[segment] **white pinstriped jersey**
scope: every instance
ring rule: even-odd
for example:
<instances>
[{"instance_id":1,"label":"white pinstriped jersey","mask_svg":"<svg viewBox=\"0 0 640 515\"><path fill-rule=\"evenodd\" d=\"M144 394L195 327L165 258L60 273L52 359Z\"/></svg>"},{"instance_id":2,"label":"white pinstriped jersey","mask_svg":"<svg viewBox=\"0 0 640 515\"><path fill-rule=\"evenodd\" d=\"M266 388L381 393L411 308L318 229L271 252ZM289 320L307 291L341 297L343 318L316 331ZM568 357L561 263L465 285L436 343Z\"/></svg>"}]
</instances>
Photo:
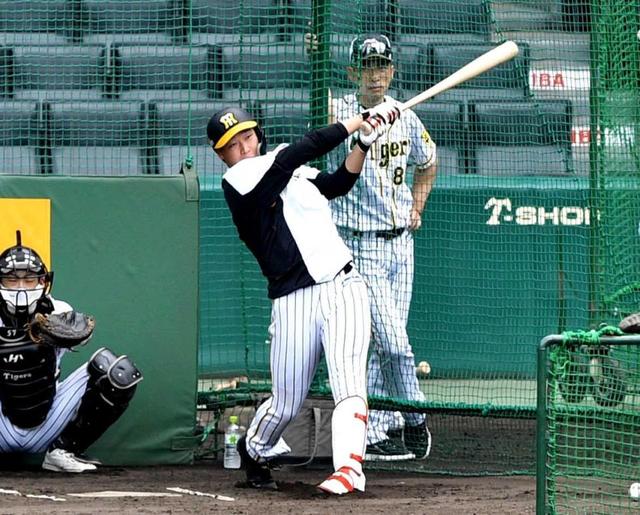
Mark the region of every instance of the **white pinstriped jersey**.
<instances>
[{"instance_id":1,"label":"white pinstriped jersey","mask_svg":"<svg viewBox=\"0 0 640 515\"><path fill-rule=\"evenodd\" d=\"M407 226L413 201L410 185L407 175L409 166L431 166L436 161L436 146L418 117L412 110L406 110L387 132L374 143L368 152L360 178L348 194L334 199L331 203L335 225L362 231L388 230ZM341 120L350 118L367 109L358 102L356 94L350 94L333 101L332 108L335 119ZM336 160L332 165L340 162L355 142L355 134L348 138L342 151L333 154L331 158ZM391 98L385 96L385 101Z\"/></svg>"}]
</instances>

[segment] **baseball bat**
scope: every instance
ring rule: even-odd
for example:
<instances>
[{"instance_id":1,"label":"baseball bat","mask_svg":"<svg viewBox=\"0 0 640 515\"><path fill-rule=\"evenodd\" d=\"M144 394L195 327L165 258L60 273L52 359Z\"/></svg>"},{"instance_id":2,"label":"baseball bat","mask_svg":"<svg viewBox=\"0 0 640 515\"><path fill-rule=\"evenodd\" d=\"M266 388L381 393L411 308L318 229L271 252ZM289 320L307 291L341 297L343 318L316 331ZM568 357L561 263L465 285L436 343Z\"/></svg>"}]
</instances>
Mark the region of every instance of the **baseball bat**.
<instances>
[{"instance_id":1,"label":"baseball bat","mask_svg":"<svg viewBox=\"0 0 640 515\"><path fill-rule=\"evenodd\" d=\"M399 107L401 111L408 109L458 85L479 75L511 59L517 55L519 51L517 44L512 41L506 41L500 45L484 53L455 72L433 86L403 103ZM368 130L367 124L361 130Z\"/></svg>"}]
</instances>

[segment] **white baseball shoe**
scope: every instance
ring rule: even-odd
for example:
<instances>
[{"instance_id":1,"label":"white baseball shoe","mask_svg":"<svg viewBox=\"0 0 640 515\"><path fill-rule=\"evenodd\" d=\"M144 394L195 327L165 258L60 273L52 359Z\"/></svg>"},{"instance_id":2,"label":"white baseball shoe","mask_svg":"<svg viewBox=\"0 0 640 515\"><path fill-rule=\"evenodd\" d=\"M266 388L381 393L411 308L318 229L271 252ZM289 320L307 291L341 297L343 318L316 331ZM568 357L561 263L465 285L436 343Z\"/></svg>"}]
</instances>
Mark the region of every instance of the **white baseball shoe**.
<instances>
[{"instance_id":1,"label":"white baseball shoe","mask_svg":"<svg viewBox=\"0 0 640 515\"><path fill-rule=\"evenodd\" d=\"M41 467L46 470L58 472L79 473L87 471L96 470L97 468L94 464L81 461L77 459L73 453L60 449L54 449L47 452Z\"/></svg>"},{"instance_id":2,"label":"white baseball shoe","mask_svg":"<svg viewBox=\"0 0 640 515\"><path fill-rule=\"evenodd\" d=\"M364 492L366 480L363 473L359 473L350 467L344 466L336 471L318 486L319 489L327 493L339 495L343 495L358 490Z\"/></svg>"}]
</instances>

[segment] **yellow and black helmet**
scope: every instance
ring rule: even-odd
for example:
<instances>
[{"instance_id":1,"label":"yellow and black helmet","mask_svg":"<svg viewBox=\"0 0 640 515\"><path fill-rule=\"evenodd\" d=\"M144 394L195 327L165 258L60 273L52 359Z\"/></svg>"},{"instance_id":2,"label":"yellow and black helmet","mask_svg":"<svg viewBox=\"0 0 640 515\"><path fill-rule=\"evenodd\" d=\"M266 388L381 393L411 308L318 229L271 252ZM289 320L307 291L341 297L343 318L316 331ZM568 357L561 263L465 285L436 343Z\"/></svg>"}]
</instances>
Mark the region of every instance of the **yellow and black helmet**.
<instances>
[{"instance_id":1,"label":"yellow and black helmet","mask_svg":"<svg viewBox=\"0 0 640 515\"><path fill-rule=\"evenodd\" d=\"M207 126L207 135L211 146L216 150L223 148L236 134L249 129L255 129L259 142L263 142L263 134L256 119L243 109L238 107L225 107L214 114L210 119Z\"/></svg>"}]
</instances>

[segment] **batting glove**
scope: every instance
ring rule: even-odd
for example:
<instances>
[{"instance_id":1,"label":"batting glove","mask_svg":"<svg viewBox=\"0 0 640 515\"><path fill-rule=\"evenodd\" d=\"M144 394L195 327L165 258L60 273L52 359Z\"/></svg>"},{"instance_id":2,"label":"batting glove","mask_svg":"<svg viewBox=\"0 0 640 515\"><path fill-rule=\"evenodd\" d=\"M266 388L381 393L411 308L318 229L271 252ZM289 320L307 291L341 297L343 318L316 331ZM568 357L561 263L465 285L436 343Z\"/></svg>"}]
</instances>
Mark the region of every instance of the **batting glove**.
<instances>
[{"instance_id":1,"label":"batting glove","mask_svg":"<svg viewBox=\"0 0 640 515\"><path fill-rule=\"evenodd\" d=\"M377 115L382 117L390 126L400 117L400 103L395 100L388 100L364 112L363 117L366 121L369 118Z\"/></svg>"},{"instance_id":2,"label":"batting glove","mask_svg":"<svg viewBox=\"0 0 640 515\"><path fill-rule=\"evenodd\" d=\"M385 133L388 128L388 125L384 118L380 115L375 115L367 118L367 119L363 124L363 126L367 126L367 129L359 131L358 140L361 148L366 151L377 139ZM364 131L368 132L366 135Z\"/></svg>"}]
</instances>

